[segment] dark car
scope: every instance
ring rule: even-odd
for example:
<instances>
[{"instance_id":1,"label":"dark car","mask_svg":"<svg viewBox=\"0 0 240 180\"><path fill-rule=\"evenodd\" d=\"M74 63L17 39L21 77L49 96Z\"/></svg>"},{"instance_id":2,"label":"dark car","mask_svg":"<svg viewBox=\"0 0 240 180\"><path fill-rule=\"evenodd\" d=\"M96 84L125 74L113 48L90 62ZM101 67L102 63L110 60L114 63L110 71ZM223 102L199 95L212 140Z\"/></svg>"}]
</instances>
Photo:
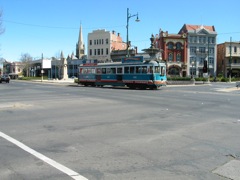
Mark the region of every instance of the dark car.
<instances>
[{"instance_id":1,"label":"dark car","mask_svg":"<svg viewBox=\"0 0 240 180\"><path fill-rule=\"evenodd\" d=\"M0 79L0 83L4 82L9 83L10 81L10 76L8 75L2 75Z\"/></svg>"}]
</instances>

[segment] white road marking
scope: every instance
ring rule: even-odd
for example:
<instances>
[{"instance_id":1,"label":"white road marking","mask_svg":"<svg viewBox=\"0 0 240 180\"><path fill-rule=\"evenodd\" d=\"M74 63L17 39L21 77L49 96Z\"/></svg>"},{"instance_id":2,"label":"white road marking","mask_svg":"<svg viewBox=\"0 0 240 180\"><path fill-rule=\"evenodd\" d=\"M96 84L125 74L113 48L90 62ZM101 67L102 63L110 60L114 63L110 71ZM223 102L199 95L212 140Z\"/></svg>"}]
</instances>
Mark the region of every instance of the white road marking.
<instances>
[{"instance_id":1,"label":"white road marking","mask_svg":"<svg viewBox=\"0 0 240 180\"><path fill-rule=\"evenodd\" d=\"M1 137L12 143L29 153L45 162L57 169L66 174L72 178L76 180L88 180L88 179L82 176L76 172L57 162L51 159L36 151L32 149L15 139L5 134L0 131L0 137Z\"/></svg>"}]
</instances>

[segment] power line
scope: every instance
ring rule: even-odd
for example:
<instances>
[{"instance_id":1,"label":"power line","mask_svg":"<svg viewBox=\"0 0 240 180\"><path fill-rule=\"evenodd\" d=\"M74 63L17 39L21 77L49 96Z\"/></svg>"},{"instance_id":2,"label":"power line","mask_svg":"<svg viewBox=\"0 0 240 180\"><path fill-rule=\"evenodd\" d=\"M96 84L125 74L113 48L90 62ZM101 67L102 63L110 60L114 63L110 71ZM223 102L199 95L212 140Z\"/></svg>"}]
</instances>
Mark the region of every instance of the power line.
<instances>
[{"instance_id":1,"label":"power line","mask_svg":"<svg viewBox=\"0 0 240 180\"><path fill-rule=\"evenodd\" d=\"M76 27L71 27L55 26L49 26L45 25L33 24L26 23L13 21L9 20L1 20L4 22L15 24L26 26L35 27L45 28L58 29L79 29L79 26L78 28ZM85 29L103 29L107 28L105 29L110 28L121 28L126 26L124 25L120 25L116 26L112 26L100 27L82 28Z\"/></svg>"}]
</instances>

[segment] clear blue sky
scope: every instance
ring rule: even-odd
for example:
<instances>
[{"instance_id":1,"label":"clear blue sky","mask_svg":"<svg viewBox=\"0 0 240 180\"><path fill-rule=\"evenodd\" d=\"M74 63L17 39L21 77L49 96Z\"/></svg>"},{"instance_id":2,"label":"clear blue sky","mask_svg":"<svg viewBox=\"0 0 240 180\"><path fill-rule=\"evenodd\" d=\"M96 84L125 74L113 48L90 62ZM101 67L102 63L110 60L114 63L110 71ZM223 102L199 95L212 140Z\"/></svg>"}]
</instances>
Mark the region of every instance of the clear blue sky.
<instances>
[{"instance_id":1,"label":"clear blue sky","mask_svg":"<svg viewBox=\"0 0 240 180\"><path fill-rule=\"evenodd\" d=\"M3 12L3 25L5 29L5 33L0 36L0 56L10 61L19 61L22 53L28 53L34 58L40 58L42 54L46 58L57 56L63 50L65 57L75 51L75 47L78 39L80 23L82 23L84 43L87 45L87 34L97 29L105 29L109 31L114 30L121 35L124 41L126 41L127 8L129 8L131 15L139 13L140 23L135 23L135 17L130 18L129 31L129 40L131 40L133 45L138 46L139 50L150 47L150 34L157 34L160 28L171 33L177 33L184 24L205 25L214 25L218 34L217 39L217 43L222 43L226 41L230 41L231 36L233 41L240 41L240 31L239 14L240 0L216 1L203 0L199 1L186 0L184 1L174 0L170 1L152 0L123 0L119 1L103 0L99 1L95 0L0 0L0 7Z\"/></svg>"}]
</instances>

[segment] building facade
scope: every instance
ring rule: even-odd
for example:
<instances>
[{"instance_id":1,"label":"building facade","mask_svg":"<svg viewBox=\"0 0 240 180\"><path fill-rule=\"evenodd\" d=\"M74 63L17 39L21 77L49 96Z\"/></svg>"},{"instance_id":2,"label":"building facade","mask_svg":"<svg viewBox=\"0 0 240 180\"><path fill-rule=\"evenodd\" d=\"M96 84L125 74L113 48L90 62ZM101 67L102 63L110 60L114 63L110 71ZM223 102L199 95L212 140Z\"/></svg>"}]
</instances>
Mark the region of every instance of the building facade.
<instances>
[{"instance_id":1,"label":"building facade","mask_svg":"<svg viewBox=\"0 0 240 180\"><path fill-rule=\"evenodd\" d=\"M106 62L111 61L111 52L115 50L126 50L127 46L126 47L126 43L123 42L121 37L119 33L117 35L115 31L109 32L111 31L101 30L94 30L93 32L88 34L88 59L96 59L100 62Z\"/></svg>"},{"instance_id":2,"label":"building facade","mask_svg":"<svg viewBox=\"0 0 240 180\"><path fill-rule=\"evenodd\" d=\"M217 75L221 75L226 78L230 76L231 74L231 77L240 77L240 42L233 42L229 41L231 42L227 42L220 44L217 45Z\"/></svg>"},{"instance_id":3,"label":"building facade","mask_svg":"<svg viewBox=\"0 0 240 180\"><path fill-rule=\"evenodd\" d=\"M161 55L160 53L160 58L166 62L167 70L167 75L170 76L178 76L185 77L188 75L186 67L187 67L187 44L186 35L185 33L179 34L169 34L168 31L164 32L165 31L160 31L159 38L157 38L156 42L156 46L160 49Z\"/></svg>"},{"instance_id":4,"label":"building facade","mask_svg":"<svg viewBox=\"0 0 240 180\"><path fill-rule=\"evenodd\" d=\"M207 75L214 76L215 78L216 74L217 62L217 43L216 41L217 33L214 26L196 25L192 25L184 24L182 28L180 29L179 34L182 33L187 35L187 73L188 75L192 75L196 77L201 77L207 74L203 73L204 61L208 62L207 63L207 67L208 71Z\"/></svg>"}]
</instances>

